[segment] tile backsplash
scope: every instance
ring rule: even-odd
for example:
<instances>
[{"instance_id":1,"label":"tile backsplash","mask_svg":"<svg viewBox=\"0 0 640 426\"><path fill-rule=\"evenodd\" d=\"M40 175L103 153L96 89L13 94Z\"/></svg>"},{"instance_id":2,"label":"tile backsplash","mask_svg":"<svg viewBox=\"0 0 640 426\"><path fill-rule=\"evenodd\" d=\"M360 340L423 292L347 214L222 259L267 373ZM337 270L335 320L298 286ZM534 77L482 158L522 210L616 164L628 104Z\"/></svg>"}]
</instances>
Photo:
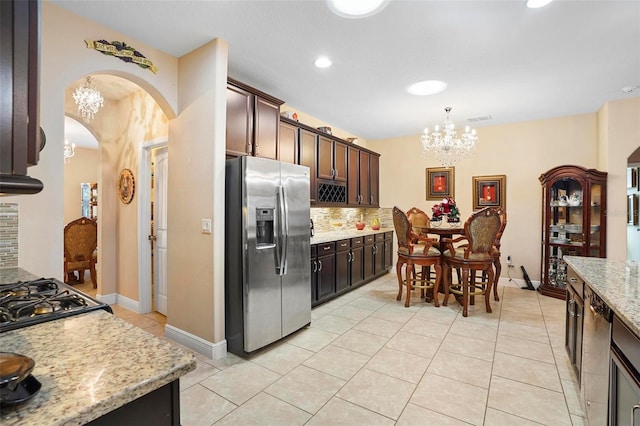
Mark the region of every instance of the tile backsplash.
<instances>
[{"instance_id":1,"label":"tile backsplash","mask_svg":"<svg viewBox=\"0 0 640 426\"><path fill-rule=\"evenodd\" d=\"M18 204L0 203L0 268L18 267Z\"/></svg>"},{"instance_id":2,"label":"tile backsplash","mask_svg":"<svg viewBox=\"0 0 640 426\"><path fill-rule=\"evenodd\" d=\"M369 229L373 219L378 218L382 228L393 228L392 208L311 208L310 215L314 222L314 229L316 233L335 231L341 229L355 229L356 222L363 221Z\"/></svg>"}]
</instances>

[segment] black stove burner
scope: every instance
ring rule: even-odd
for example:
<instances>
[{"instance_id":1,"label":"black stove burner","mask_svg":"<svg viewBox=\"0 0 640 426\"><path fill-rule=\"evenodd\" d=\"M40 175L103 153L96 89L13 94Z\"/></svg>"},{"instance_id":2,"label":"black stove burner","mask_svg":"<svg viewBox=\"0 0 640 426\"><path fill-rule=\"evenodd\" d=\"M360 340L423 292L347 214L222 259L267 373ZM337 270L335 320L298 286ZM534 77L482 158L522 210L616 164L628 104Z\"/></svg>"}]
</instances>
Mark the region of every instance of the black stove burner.
<instances>
[{"instance_id":1,"label":"black stove burner","mask_svg":"<svg viewBox=\"0 0 640 426\"><path fill-rule=\"evenodd\" d=\"M0 332L6 331L22 327L97 309L103 309L113 313L109 305L99 302L65 284L53 279L43 279L9 284L0 284Z\"/></svg>"}]
</instances>

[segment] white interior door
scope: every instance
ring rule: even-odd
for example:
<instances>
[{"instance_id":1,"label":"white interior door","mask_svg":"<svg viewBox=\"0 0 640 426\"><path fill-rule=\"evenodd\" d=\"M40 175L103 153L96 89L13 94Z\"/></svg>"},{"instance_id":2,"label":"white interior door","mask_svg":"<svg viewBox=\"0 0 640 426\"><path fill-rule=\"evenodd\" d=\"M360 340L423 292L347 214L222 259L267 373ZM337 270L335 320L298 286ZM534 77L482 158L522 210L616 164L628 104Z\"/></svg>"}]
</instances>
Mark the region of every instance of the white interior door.
<instances>
[{"instance_id":1,"label":"white interior door","mask_svg":"<svg viewBox=\"0 0 640 426\"><path fill-rule=\"evenodd\" d=\"M154 251L154 260L153 264L154 272L154 310L164 315L167 315L167 187L168 165L168 149L165 147L158 150L155 156L154 179L154 232L156 237Z\"/></svg>"}]
</instances>

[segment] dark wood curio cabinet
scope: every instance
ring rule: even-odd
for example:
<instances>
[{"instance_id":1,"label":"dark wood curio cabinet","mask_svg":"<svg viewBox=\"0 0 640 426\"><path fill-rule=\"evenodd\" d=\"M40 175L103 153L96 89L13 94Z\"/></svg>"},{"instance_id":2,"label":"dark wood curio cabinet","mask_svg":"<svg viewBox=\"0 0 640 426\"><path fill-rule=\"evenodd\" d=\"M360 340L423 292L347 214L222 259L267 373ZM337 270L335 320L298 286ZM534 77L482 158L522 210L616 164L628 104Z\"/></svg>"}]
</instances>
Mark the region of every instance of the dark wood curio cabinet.
<instances>
[{"instance_id":1,"label":"dark wood curio cabinet","mask_svg":"<svg viewBox=\"0 0 640 426\"><path fill-rule=\"evenodd\" d=\"M567 266L562 257L568 255L606 258L606 193L607 173L574 165L564 165L552 169L542 174L539 178L542 185L542 203L541 282L538 289L542 294L566 300L567 284Z\"/></svg>"}]
</instances>

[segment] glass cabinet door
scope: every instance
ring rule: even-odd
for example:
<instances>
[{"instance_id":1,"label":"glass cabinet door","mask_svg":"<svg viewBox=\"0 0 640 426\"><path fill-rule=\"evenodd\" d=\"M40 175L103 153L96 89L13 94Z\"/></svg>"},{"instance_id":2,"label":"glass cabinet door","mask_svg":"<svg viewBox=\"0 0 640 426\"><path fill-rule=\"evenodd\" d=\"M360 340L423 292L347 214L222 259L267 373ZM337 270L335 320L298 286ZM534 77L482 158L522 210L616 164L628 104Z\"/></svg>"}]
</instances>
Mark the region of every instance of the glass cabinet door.
<instances>
[{"instance_id":1,"label":"glass cabinet door","mask_svg":"<svg viewBox=\"0 0 640 426\"><path fill-rule=\"evenodd\" d=\"M588 208L590 209L590 218L589 229L584 231L588 233L589 251L588 256L593 257L602 257L601 253L605 243L602 238L601 225L601 221L603 216L602 207L602 184L592 184Z\"/></svg>"}]
</instances>

